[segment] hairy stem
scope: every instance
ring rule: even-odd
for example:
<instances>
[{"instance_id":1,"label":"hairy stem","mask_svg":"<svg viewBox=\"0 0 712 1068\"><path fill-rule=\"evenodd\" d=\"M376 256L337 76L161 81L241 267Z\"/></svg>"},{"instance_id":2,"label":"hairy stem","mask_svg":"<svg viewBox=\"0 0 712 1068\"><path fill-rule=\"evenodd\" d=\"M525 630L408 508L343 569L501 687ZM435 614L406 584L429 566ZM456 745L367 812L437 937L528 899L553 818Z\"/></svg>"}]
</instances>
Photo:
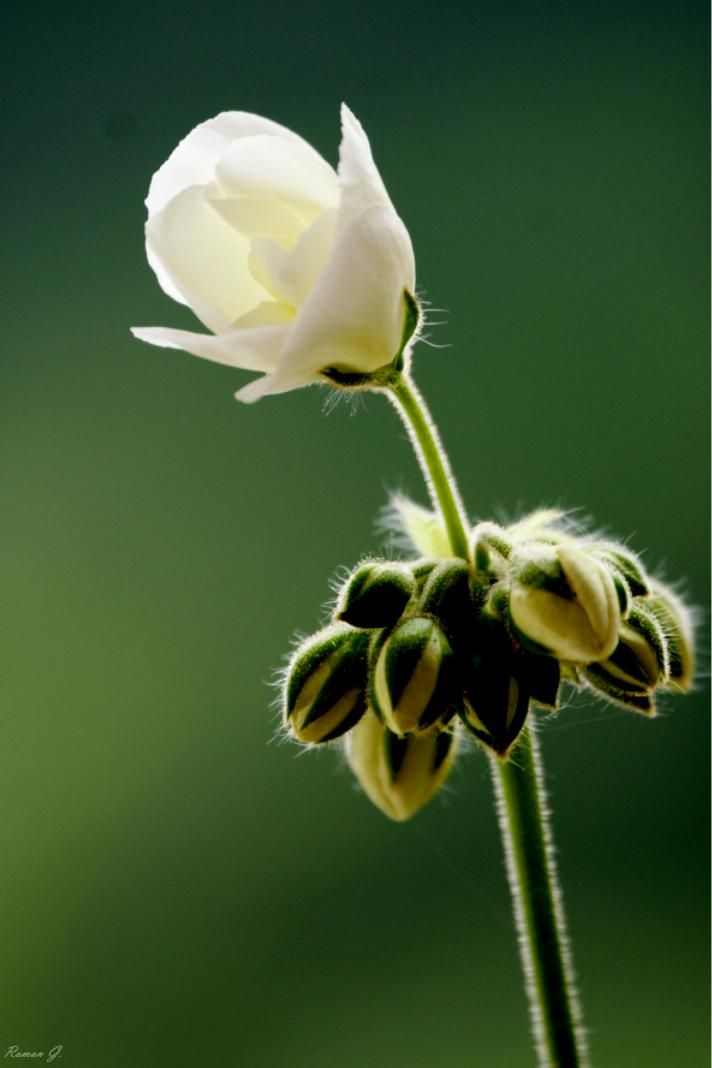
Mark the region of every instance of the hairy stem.
<instances>
[{"instance_id":1,"label":"hairy stem","mask_svg":"<svg viewBox=\"0 0 712 1068\"><path fill-rule=\"evenodd\" d=\"M433 504L442 516L448 535L453 555L467 559L468 555L467 523L462 503L451 468L436 427L424 400L411 378L404 372L389 387L389 395L404 422L420 464Z\"/></svg>"},{"instance_id":2,"label":"hairy stem","mask_svg":"<svg viewBox=\"0 0 712 1068\"><path fill-rule=\"evenodd\" d=\"M589 1063L579 1004L574 987L574 977L548 815L540 751L532 716L508 762L491 757L493 783L519 942L533 1032L540 1068L585 1068ZM421 467L434 507L440 512L447 531L453 555L468 559L468 539L465 513L447 457L425 402L408 374L402 374L388 385L388 394L403 419Z\"/></svg>"},{"instance_id":3,"label":"hairy stem","mask_svg":"<svg viewBox=\"0 0 712 1068\"><path fill-rule=\"evenodd\" d=\"M541 1068L586 1068L588 1058L585 1037L581 1023L581 1011L574 985L574 976L547 808L540 749L531 716L529 724L523 731L512 758L505 762L491 757L493 783L518 936L521 959L529 1002L532 1029Z\"/></svg>"}]
</instances>

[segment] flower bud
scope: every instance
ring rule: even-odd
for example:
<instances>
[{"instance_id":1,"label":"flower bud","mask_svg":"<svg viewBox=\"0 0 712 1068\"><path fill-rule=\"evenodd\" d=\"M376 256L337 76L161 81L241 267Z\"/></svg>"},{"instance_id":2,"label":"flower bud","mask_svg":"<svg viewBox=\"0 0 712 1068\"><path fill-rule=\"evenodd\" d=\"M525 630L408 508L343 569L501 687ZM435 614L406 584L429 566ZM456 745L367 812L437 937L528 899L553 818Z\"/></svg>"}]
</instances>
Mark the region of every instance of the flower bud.
<instances>
[{"instance_id":1,"label":"flower bud","mask_svg":"<svg viewBox=\"0 0 712 1068\"><path fill-rule=\"evenodd\" d=\"M445 723L454 713L457 694L457 674L455 656L444 632L432 619L416 617L400 622L376 649L376 659L371 678L371 701L375 710L389 729L399 735L422 731L439 721Z\"/></svg>"},{"instance_id":2,"label":"flower bud","mask_svg":"<svg viewBox=\"0 0 712 1068\"><path fill-rule=\"evenodd\" d=\"M537 545L525 548L513 558L512 569L513 576L509 604L509 618L516 637L534 652L547 652L564 661L583 664L603 660L616 648L621 617L615 584L605 565L569 542L556 546Z\"/></svg>"},{"instance_id":3,"label":"flower bud","mask_svg":"<svg viewBox=\"0 0 712 1068\"><path fill-rule=\"evenodd\" d=\"M287 671L284 715L285 723L297 740L305 744L316 744L329 741L342 735L358 722L365 710L369 637L365 633L346 626L335 625L324 629L306 640L296 651Z\"/></svg>"},{"instance_id":4,"label":"flower bud","mask_svg":"<svg viewBox=\"0 0 712 1068\"><path fill-rule=\"evenodd\" d=\"M561 685L563 674L561 666L556 658L522 653L519 658L522 662L522 672L527 682L531 700L537 704L552 711L558 711Z\"/></svg>"},{"instance_id":5,"label":"flower bud","mask_svg":"<svg viewBox=\"0 0 712 1068\"><path fill-rule=\"evenodd\" d=\"M400 618L415 588L415 579L406 566L395 563L384 563L368 562L361 565L354 571L341 590L334 618L359 628L375 629L394 625Z\"/></svg>"},{"instance_id":6,"label":"flower bud","mask_svg":"<svg viewBox=\"0 0 712 1068\"><path fill-rule=\"evenodd\" d=\"M586 550L587 554L592 556L604 563L612 570L622 575L633 597L644 596L649 593L650 581L638 558L629 549L614 542L591 543Z\"/></svg>"},{"instance_id":7,"label":"flower bud","mask_svg":"<svg viewBox=\"0 0 712 1068\"><path fill-rule=\"evenodd\" d=\"M634 690L651 690L666 679L669 669L667 643L660 625L653 614L639 603L634 605L627 620L621 625L618 644L610 657L596 666L609 674L614 682Z\"/></svg>"},{"instance_id":8,"label":"flower bud","mask_svg":"<svg viewBox=\"0 0 712 1068\"><path fill-rule=\"evenodd\" d=\"M668 669L667 688L688 692L693 687L695 668L694 629L692 615L678 595L662 583L651 579L651 593L644 603L649 611L655 616L664 634L668 652Z\"/></svg>"},{"instance_id":9,"label":"flower bud","mask_svg":"<svg viewBox=\"0 0 712 1068\"><path fill-rule=\"evenodd\" d=\"M640 713L650 718L654 717L656 713L655 699L653 690L633 686L623 682L610 674L602 665L594 664L585 668L580 675L580 679L605 699L626 709Z\"/></svg>"},{"instance_id":10,"label":"flower bud","mask_svg":"<svg viewBox=\"0 0 712 1068\"><path fill-rule=\"evenodd\" d=\"M430 574L423 588L418 605L418 611L437 620L452 646L457 649L462 642L469 640L472 630L476 624L476 613L470 589L470 567L460 558L451 558L440 561Z\"/></svg>"},{"instance_id":11,"label":"flower bud","mask_svg":"<svg viewBox=\"0 0 712 1068\"><path fill-rule=\"evenodd\" d=\"M346 753L349 764L368 797L382 812L393 820L402 821L410 818L431 799L440 788L452 769L458 744L455 735L449 731L433 731L417 736L399 737L386 728L372 711L368 711L346 739Z\"/></svg>"},{"instance_id":12,"label":"flower bud","mask_svg":"<svg viewBox=\"0 0 712 1068\"><path fill-rule=\"evenodd\" d=\"M433 559L423 558L413 562L410 566L414 579L417 592L421 592L429 576L437 565L438 561Z\"/></svg>"},{"instance_id":13,"label":"flower bud","mask_svg":"<svg viewBox=\"0 0 712 1068\"><path fill-rule=\"evenodd\" d=\"M619 605L620 614L622 619L626 619L629 614L632 602L632 594L627 581L617 567L610 565L608 569L614 584Z\"/></svg>"},{"instance_id":14,"label":"flower bud","mask_svg":"<svg viewBox=\"0 0 712 1068\"><path fill-rule=\"evenodd\" d=\"M510 557L512 549L511 541L505 530L495 523L491 522L481 522L474 527L471 533L471 556L475 568L480 571L499 573L505 561Z\"/></svg>"},{"instance_id":15,"label":"flower bud","mask_svg":"<svg viewBox=\"0 0 712 1068\"><path fill-rule=\"evenodd\" d=\"M501 756L505 756L516 740L525 722L531 699L552 709L557 707L560 678L559 664L554 658L515 651L510 636L501 624L483 619L474 638L474 651L468 659L465 675L464 700L460 715L469 730L482 742Z\"/></svg>"}]
</instances>

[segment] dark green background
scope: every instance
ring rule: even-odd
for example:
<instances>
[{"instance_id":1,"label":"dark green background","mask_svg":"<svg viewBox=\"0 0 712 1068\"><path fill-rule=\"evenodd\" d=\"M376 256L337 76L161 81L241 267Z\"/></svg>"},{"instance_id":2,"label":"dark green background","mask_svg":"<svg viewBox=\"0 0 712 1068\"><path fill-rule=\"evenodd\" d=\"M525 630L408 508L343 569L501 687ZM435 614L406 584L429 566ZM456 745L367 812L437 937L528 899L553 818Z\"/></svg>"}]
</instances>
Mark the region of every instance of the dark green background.
<instances>
[{"instance_id":1,"label":"dark green background","mask_svg":"<svg viewBox=\"0 0 712 1068\"><path fill-rule=\"evenodd\" d=\"M409 825L393 826L357 792L335 751L303 756L277 743L268 681L296 629L314 629L334 569L378 548L372 522L390 487L424 498L419 475L394 414L380 397L323 416L324 394L312 389L238 407L231 394L248 376L132 340L130 324L192 325L189 314L162 294L144 259L142 202L151 175L191 126L226 108L254 110L295 129L335 162L339 101L346 100L365 124L387 186L414 239L420 286L449 319L432 334L446 349L418 348L415 374L431 402L473 516L514 516L543 502L577 507L633 544L703 605L707 587L707 10L703 2L613 3L218 3L3 4L3 336L1 412L0 857L1 1046L41 1051L62 1042L67 1067L247 1065L251 1068L516 1068L533 1064L485 758L473 753L459 763L448 791ZM596 1068L707 1066L708 723L705 678L692 698L666 700L655 722L581 703L542 731L563 877Z\"/></svg>"}]
</instances>

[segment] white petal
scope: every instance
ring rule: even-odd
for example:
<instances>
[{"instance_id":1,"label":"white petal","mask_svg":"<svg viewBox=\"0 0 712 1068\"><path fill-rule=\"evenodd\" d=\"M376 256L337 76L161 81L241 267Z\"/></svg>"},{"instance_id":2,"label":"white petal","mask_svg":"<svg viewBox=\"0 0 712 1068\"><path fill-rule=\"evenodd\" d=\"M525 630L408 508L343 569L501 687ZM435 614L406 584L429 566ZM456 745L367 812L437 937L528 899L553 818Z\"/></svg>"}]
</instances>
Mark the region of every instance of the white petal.
<instances>
[{"instance_id":1,"label":"white petal","mask_svg":"<svg viewBox=\"0 0 712 1068\"><path fill-rule=\"evenodd\" d=\"M287 304L275 301L264 301L234 323L235 330L241 330L245 328L278 325L288 325L292 323L296 314L295 308Z\"/></svg>"},{"instance_id":2,"label":"white petal","mask_svg":"<svg viewBox=\"0 0 712 1068\"><path fill-rule=\"evenodd\" d=\"M333 209L323 213L301 236L294 249L288 250L272 240L255 239L252 243L252 251L249 262L253 274L278 300L297 307L303 305L329 260L334 246L338 215L337 211Z\"/></svg>"},{"instance_id":3,"label":"white petal","mask_svg":"<svg viewBox=\"0 0 712 1068\"><path fill-rule=\"evenodd\" d=\"M235 398L244 403L254 403L272 391L270 387L272 383L273 375L267 374L247 384L235 393Z\"/></svg>"},{"instance_id":4,"label":"white petal","mask_svg":"<svg viewBox=\"0 0 712 1068\"><path fill-rule=\"evenodd\" d=\"M202 187L192 186L173 198L163 210L149 219L146 225L147 253L151 264L163 289L171 296L188 305L208 328L217 333L226 331L234 321L269 296L253 277L248 267L249 241L227 223L214 208Z\"/></svg>"},{"instance_id":5,"label":"white petal","mask_svg":"<svg viewBox=\"0 0 712 1068\"><path fill-rule=\"evenodd\" d=\"M153 176L146 202L150 216L161 210L174 197L190 186L207 184L213 180L215 167L222 152L234 141L241 138L264 134L280 137L299 144L307 144L298 135L277 123L257 115L243 112L224 112L196 126L179 144L168 159Z\"/></svg>"},{"instance_id":6,"label":"white petal","mask_svg":"<svg viewBox=\"0 0 712 1068\"><path fill-rule=\"evenodd\" d=\"M249 239L258 238L267 238L277 242L286 248L292 248L304 231L304 222L284 204L278 201L255 197L233 197L215 196L211 190L207 195L212 205L228 223Z\"/></svg>"},{"instance_id":7,"label":"white petal","mask_svg":"<svg viewBox=\"0 0 712 1068\"><path fill-rule=\"evenodd\" d=\"M341 106L342 139L339 151L338 177L342 190L341 213L341 227L345 227L358 215L368 208L377 205L392 206L389 196L373 159L368 138L360 123L346 105Z\"/></svg>"},{"instance_id":8,"label":"white petal","mask_svg":"<svg viewBox=\"0 0 712 1068\"><path fill-rule=\"evenodd\" d=\"M323 211L338 204L340 195L339 184L335 172L311 146L274 136L262 135L240 139L228 146L218 160L215 171L218 183L223 193L228 196L244 195L277 200L295 210L309 223Z\"/></svg>"},{"instance_id":9,"label":"white petal","mask_svg":"<svg viewBox=\"0 0 712 1068\"><path fill-rule=\"evenodd\" d=\"M300 310L288 337L275 377L280 389L294 388L311 381L325 367L336 366L343 370L368 373L392 361L399 351L404 321L404 289L412 293L414 285L412 249L407 231L391 208L375 206L357 217L339 237L333 254L307 301Z\"/></svg>"},{"instance_id":10,"label":"white petal","mask_svg":"<svg viewBox=\"0 0 712 1068\"><path fill-rule=\"evenodd\" d=\"M187 331L162 327L133 327L132 332L135 337L157 346L178 349L211 361L244 370L271 372L276 366L289 326L265 326L245 329L222 335L205 335Z\"/></svg>"}]
</instances>

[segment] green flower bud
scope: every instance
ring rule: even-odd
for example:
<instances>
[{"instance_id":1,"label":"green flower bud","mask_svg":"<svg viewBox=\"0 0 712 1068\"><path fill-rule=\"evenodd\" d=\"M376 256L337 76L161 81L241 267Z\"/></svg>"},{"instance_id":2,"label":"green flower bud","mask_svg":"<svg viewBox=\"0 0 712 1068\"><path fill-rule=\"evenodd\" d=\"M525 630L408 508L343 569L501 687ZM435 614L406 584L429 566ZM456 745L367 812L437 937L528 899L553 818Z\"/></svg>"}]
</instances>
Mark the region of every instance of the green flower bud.
<instances>
[{"instance_id":1,"label":"green flower bud","mask_svg":"<svg viewBox=\"0 0 712 1068\"><path fill-rule=\"evenodd\" d=\"M530 699L540 705L553 711L558 711L561 685L563 674L561 665L554 657L531 655L523 653L521 657L523 674L526 679L530 695Z\"/></svg>"},{"instance_id":2,"label":"green flower bud","mask_svg":"<svg viewBox=\"0 0 712 1068\"><path fill-rule=\"evenodd\" d=\"M437 565L438 561L426 558L412 562L410 566L415 582L417 592L422 591L425 583L432 572Z\"/></svg>"},{"instance_id":3,"label":"green flower bud","mask_svg":"<svg viewBox=\"0 0 712 1068\"><path fill-rule=\"evenodd\" d=\"M666 639L659 623L643 602L634 604L626 621L622 623L616 648L608 659L594 666L609 676L614 685L635 691L646 691L654 688L666 679L669 669L669 661Z\"/></svg>"},{"instance_id":4,"label":"green flower bud","mask_svg":"<svg viewBox=\"0 0 712 1068\"><path fill-rule=\"evenodd\" d=\"M418 611L437 620L453 647L457 649L462 642L469 639L477 618L470 587L471 576L469 567L462 559L452 558L439 562L430 574L423 588L418 605Z\"/></svg>"},{"instance_id":5,"label":"green flower bud","mask_svg":"<svg viewBox=\"0 0 712 1068\"><path fill-rule=\"evenodd\" d=\"M369 711L346 738L346 753L349 764L368 797L387 816L396 821L407 820L426 804L440 788L449 774L454 763L457 747L456 736L449 731L432 731L418 736L398 737L386 728L373 712Z\"/></svg>"},{"instance_id":6,"label":"green flower bud","mask_svg":"<svg viewBox=\"0 0 712 1068\"><path fill-rule=\"evenodd\" d=\"M614 582L606 566L570 542L556 546L532 545L522 549L512 559L512 578L509 605L509 619L516 638L534 652L547 652L564 661L583 664L599 661L608 657L616 647L621 619L619 603Z\"/></svg>"},{"instance_id":7,"label":"green flower bud","mask_svg":"<svg viewBox=\"0 0 712 1068\"><path fill-rule=\"evenodd\" d=\"M650 587L650 580L638 558L629 549L614 542L597 542L590 544L586 547L586 552L622 575L625 580L631 594L634 597L647 595Z\"/></svg>"},{"instance_id":8,"label":"green flower bud","mask_svg":"<svg viewBox=\"0 0 712 1068\"><path fill-rule=\"evenodd\" d=\"M580 679L607 700L626 709L641 713L652 719L656 713L655 700L653 690L636 687L612 676L602 665L592 664L580 672Z\"/></svg>"},{"instance_id":9,"label":"green flower bud","mask_svg":"<svg viewBox=\"0 0 712 1068\"><path fill-rule=\"evenodd\" d=\"M375 647L375 665L371 674L370 698L374 709L389 729L399 736L425 730L437 721L444 723L454 714L457 695L457 673L455 656L444 632L431 618L415 617L402 622Z\"/></svg>"},{"instance_id":10,"label":"green flower bud","mask_svg":"<svg viewBox=\"0 0 712 1068\"><path fill-rule=\"evenodd\" d=\"M667 688L685 692L691 690L694 682L695 666L694 627L692 615L680 598L673 590L656 580L651 580L651 593L644 603L657 620L664 634L668 652L668 669Z\"/></svg>"},{"instance_id":11,"label":"green flower bud","mask_svg":"<svg viewBox=\"0 0 712 1068\"><path fill-rule=\"evenodd\" d=\"M491 671L488 679L482 677L476 687L465 695L461 717L466 726L477 738L501 757L505 757L521 731L527 716L529 705L529 694L516 676Z\"/></svg>"},{"instance_id":12,"label":"green flower bud","mask_svg":"<svg viewBox=\"0 0 712 1068\"><path fill-rule=\"evenodd\" d=\"M537 656L515 651L510 637L501 624L483 620L474 638L474 651L467 662L463 705L460 715L469 730L482 742L501 756L506 756L517 738L525 722L531 699L552 708L557 708L560 680L559 663L551 657Z\"/></svg>"},{"instance_id":13,"label":"green flower bud","mask_svg":"<svg viewBox=\"0 0 712 1068\"><path fill-rule=\"evenodd\" d=\"M342 735L358 722L366 708L366 694L369 638L367 634L347 626L335 625L326 628L306 640L296 651L287 670L284 703L284 716L285 724L297 740L305 744L316 744L329 741Z\"/></svg>"},{"instance_id":14,"label":"green flower bud","mask_svg":"<svg viewBox=\"0 0 712 1068\"><path fill-rule=\"evenodd\" d=\"M613 581L618 599L621 618L626 619L630 611L632 600L632 594L627 581L617 567L610 565L608 569Z\"/></svg>"},{"instance_id":15,"label":"green flower bud","mask_svg":"<svg viewBox=\"0 0 712 1068\"><path fill-rule=\"evenodd\" d=\"M471 533L471 556L476 570L500 574L505 561L511 556L512 544L507 532L497 524L492 522L481 522L474 527Z\"/></svg>"},{"instance_id":16,"label":"green flower bud","mask_svg":"<svg viewBox=\"0 0 712 1068\"><path fill-rule=\"evenodd\" d=\"M365 562L355 570L341 590L334 618L359 628L376 629L394 625L401 616L415 589L415 579L407 566L396 563Z\"/></svg>"}]
</instances>

